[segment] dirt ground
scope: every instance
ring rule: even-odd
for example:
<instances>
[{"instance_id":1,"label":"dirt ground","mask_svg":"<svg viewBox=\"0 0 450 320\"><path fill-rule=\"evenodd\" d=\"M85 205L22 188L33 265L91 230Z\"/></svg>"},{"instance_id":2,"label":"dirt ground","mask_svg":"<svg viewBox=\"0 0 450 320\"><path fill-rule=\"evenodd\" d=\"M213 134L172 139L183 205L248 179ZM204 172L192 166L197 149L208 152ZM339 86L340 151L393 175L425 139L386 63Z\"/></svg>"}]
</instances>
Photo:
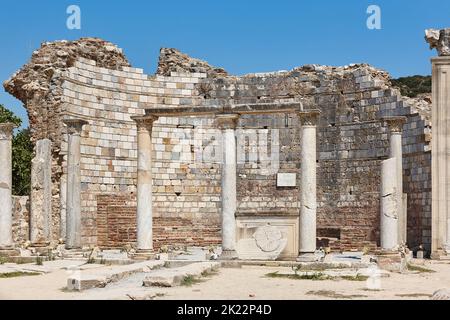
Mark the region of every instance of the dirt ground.
<instances>
[{"instance_id":1,"label":"dirt ground","mask_svg":"<svg viewBox=\"0 0 450 320\"><path fill-rule=\"evenodd\" d=\"M450 262L431 261L424 266L436 272L426 272L410 273L406 274L390 273L388 277L381 277L379 290L368 290L366 281L334 280L302 280L279 278L271 278L266 275L272 272L290 272L290 268L249 266L244 266L240 268L221 268L217 273L201 279L199 283L171 288L146 288L141 286L144 274L138 274L120 282L111 284L104 288L91 289L81 292L68 292L64 289L67 281L68 272L64 270L58 270L42 275L28 276L0 279L0 299L69 299L141 299L150 297L154 299L177 299L181 300L192 299L250 299L284 300L327 299L428 299L437 289L450 288Z\"/></svg>"}]
</instances>

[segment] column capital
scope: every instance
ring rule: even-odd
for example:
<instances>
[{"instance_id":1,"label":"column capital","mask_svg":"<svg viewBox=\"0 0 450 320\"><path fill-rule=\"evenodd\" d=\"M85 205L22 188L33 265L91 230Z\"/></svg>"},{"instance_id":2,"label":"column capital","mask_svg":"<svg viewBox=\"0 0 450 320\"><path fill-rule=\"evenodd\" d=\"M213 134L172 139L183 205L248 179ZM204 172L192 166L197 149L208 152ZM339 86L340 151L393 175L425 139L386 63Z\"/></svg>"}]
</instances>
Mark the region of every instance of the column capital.
<instances>
[{"instance_id":1,"label":"column capital","mask_svg":"<svg viewBox=\"0 0 450 320\"><path fill-rule=\"evenodd\" d=\"M216 116L216 120L217 124L220 129L235 129L238 121L239 119L239 114L219 114L217 115Z\"/></svg>"},{"instance_id":2,"label":"column capital","mask_svg":"<svg viewBox=\"0 0 450 320\"><path fill-rule=\"evenodd\" d=\"M402 133L403 129L403 126L406 122L407 118L404 116L395 116L391 117L386 117L382 119L387 123L390 132L393 133Z\"/></svg>"},{"instance_id":3,"label":"column capital","mask_svg":"<svg viewBox=\"0 0 450 320\"><path fill-rule=\"evenodd\" d=\"M15 124L11 123L0 123L0 140L8 140L12 139L13 133L13 129L17 127Z\"/></svg>"},{"instance_id":4,"label":"column capital","mask_svg":"<svg viewBox=\"0 0 450 320\"><path fill-rule=\"evenodd\" d=\"M302 126L317 126L318 122L319 122L321 111L318 109L312 109L310 110L306 110L298 112L298 113L300 120Z\"/></svg>"},{"instance_id":5,"label":"column capital","mask_svg":"<svg viewBox=\"0 0 450 320\"><path fill-rule=\"evenodd\" d=\"M84 125L88 124L88 121L80 119L64 119L63 122L67 127L67 133L70 135L80 135L83 128Z\"/></svg>"},{"instance_id":6,"label":"column capital","mask_svg":"<svg viewBox=\"0 0 450 320\"><path fill-rule=\"evenodd\" d=\"M130 118L135 121L137 126L138 130L144 130L151 131L153 127L154 122L158 120L160 118L157 116L151 115L148 115L144 116L134 116Z\"/></svg>"}]
</instances>

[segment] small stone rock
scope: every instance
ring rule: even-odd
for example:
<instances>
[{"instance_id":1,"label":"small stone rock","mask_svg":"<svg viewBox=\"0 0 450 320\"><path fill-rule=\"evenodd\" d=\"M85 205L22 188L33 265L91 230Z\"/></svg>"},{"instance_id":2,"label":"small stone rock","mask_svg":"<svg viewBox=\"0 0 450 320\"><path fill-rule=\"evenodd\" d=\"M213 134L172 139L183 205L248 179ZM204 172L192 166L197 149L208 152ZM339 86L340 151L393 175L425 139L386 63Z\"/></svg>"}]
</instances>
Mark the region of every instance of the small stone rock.
<instances>
[{"instance_id":1,"label":"small stone rock","mask_svg":"<svg viewBox=\"0 0 450 320\"><path fill-rule=\"evenodd\" d=\"M448 289L441 289L433 293L431 300L450 300L450 290Z\"/></svg>"}]
</instances>

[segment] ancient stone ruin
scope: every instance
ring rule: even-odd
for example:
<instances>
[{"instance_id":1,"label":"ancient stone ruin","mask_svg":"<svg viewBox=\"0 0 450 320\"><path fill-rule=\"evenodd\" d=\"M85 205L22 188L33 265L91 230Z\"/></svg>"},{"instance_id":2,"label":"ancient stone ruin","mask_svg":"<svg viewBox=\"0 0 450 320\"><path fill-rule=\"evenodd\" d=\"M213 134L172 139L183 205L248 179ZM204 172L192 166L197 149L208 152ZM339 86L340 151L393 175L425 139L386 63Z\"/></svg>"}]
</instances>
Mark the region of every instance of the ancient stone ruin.
<instances>
[{"instance_id":1,"label":"ancient stone ruin","mask_svg":"<svg viewBox=\"0 0 450 320\"><path fill-rule=\"evenodd\" d=\"M10 248L28 240L36 247L53 246L64 241L66 249L78 249L89 246L104 248L121 248L131 246L137 249L136 257L148 257L163 246L222 246L222 257L248 259L314 259L313 253L320 247L328 247L332 250L396 250L405 244L411 249L423 245L430 253L444 249L442 237L448 236L444 209L439 209L439 220L432 213L432 149L439 148L431 138L431 104L428 100L403 97L391 84L388 73L363 63L339 67L308 65L287 71L236 76L173 49L161 49L156 75L145 75L143 70L131 67L121 49L101 39L83 38L76 41L45 42L32 56L31 60L4 83L5 90L22 101L28 112L36 154L34 161L30 213L16 215L30 229L27 240L12 234L12 218L7 206L0 207L0 245ZM430 32L426 35L443 56L434 60L434 71L438 73L450 64L446 56L447 32ZM6 168L11 126L0 125L1 168ZM9 170L2 170L0 176L0 199L11 199ZM433 95L433 108L445 109L446 97ZM447 83L449 79L433 76L434 87ZM433 130L441 124L433 116Z\"/></svg>"}]
</instances>

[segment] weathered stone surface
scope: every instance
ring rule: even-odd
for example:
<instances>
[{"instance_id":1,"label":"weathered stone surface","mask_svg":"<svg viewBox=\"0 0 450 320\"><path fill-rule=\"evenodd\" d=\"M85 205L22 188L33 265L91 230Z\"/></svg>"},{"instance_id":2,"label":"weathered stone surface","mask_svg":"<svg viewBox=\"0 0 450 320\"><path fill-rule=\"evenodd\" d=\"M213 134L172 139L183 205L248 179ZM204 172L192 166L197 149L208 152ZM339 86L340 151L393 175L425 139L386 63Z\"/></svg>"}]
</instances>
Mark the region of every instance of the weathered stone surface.
<instances>
[{"instance_id":1,"label":"weathered stone surface","mask_svg":"<svg viewBox=\"0 0 450 320\"><path fill-rule=\"evenodd\" d=\"M375 247L379 238L379 209L380 162L389 154L387 129L380 118L387 116L409 115L404 130L404 191L408 193L409 237L411 246L431 243L431 190L429 184L431 172L430 142L431 126L427 121L425 103L417 108L390 86L388 74L364 64L335 67L309 65L289 71L239 76L214 76L214 68L210 69L199 62L190 70L191 58L162 59L160 71L154 76L145 75L141 70L122 65L98 63L95 53L113 60L121 55L105 53L104 48L90 51L93 56L75 52L73 62L68 69L64 63L55 69L52 89L48 91L48 79L42 69L32 69L37 57L33 57L30 66L25 68L30 76L39 76L42 81L24 88L20 84L21 79L25 79L24 85L31 83L23 71L14 78L10 91L23 90L15 94L25 97L29 91L34 98L27 99L27 108L31 114L31 126L36 137L46 137L49 132L54 146L52 165L54 220L59 225L59 177L67 168L67 142L56 118L70 114L90 121L89 132L81 141L81 174L82 240L84 244L96 244L105 234L101 224L108 219L96 200L117 197L132 197L136 194L137 150L136 126L129 116L143 114L143 109L160 108L225 108L231 105L261 105L268 103L283 105L302 102L305 109L318 108L322 111L321 121L317 129L317 235L333 249ZM221 180L220 163L194 161L199 144L209 150L216 150L220 145L198 131L217 129L213 119L206 117L200 119L160 117L153 127L153 214L158 244L186 243L207 245L220 243L221 207ZM263 209L300 209L300 182L292 191L276 187L276 174L267 170L266 161L238 163L236 168L237 210L250 210L256 215ZM240 117L239 127L255 129L261 135L275 137L275 131L279 132L280 170L301 175L300 154L301 154L299 117L290 112L286 115L246 114ZM114 219L113 225L122 224L107 242L114 243L118 233L121 243L133 240L136 224L132 224L130 208L125 205L108 206L119 217L121 208L128 219ZM45 60L45 55L60 45L46 44L37 56ZM60 111L60 115L47 114L45 110ZM42 90L45 98L39 98Z\"/></svg>"},{"instance_id":2,"label":"weathered stone surface","mask_svg":"<svg viewBox=\"0 0 450 320\"><path fill-rule=\"evenodd\" d=\"M440 30L434 29L427 29L425 32L425 38L428 43L429 43L430 47L430 49L436 49L438 52L439 56L450 56L450 29L444 29Z\"/></svg>"},{"instance_id":3,"label":"weathered stone surface","mask_svg":"<svg viewBox=\"0 0 450 320\"><path fill-rule=\"evenodd\" d=\"M152 142L152 137L153 123L159 118L155 117L149 117L144 119L137 117L132 119L136 121L137 127L138 153L137 176L137 246L138 250L144 250L153 251L153 216L152 193L152 151L153 147Z\"/></svg>"},{"instance_id":4,"label":"weathered stone surface","mask_svg":"<svg viewBox=\"0 0 450 320\"><path fill-rule=\"evenodd\" d=\"M30 218L30 239L33 245L44 245L49 243L52 238L51 228L52 220L52 192L51 169L51 141L48 139L43 139L36 142L35 156L32 161L31 186L31 197L30 201L31 205Z\"/></svg>"},{"instance_id":5,"label":"weathered stone surface","mask_svg":"<svg viewBox=\"0 0 450 320\"><path fill-rule=\"evenodd\" d=\"M204 272L209 272L219 268L220 263L216 262L201 262L197 263L193 263L182 267L166 269L166 268L158 270L152 272L144 279L143 284L146 287L157 286L168 287L179 286L186 277L201 277Z\"/></svg>"},{"instance_id":6,"label":"weathered stone surface","mask_svg":"<svg viewBox=\"0 0 450 320\"><path fill-rule=\"evenodd\" d=\"M450 300L450 289L440 289L433 293L431 300Z\"/></svg>"},{"instance_id":7,"label":"weathered stone surface","mask_svg":"<svg viewBox=\"0 0 450 320\"><path fill-rule=\"evenodd\" d=\"M388 250L397 250L400 243L398 238L399 226L399 211L398 204L397 167L397 160L395 157L383 161L381 167L381 186L380 199L381 203L380 210L380 234L381 248Z\"/></svg>"},{"instance_id":8,"label":"weathered stone surface","mask_svg":"<svg viewBox=\"0 0 450 320\"><path fill-rule=\"evenodd\" d=\"M13 245L12 224L12 181L12 136L15 125L11 123L1 123L0 126L0 249L8 249Z\"/></svg>"},{"instance_id":9,"label":"weathered stone surface","mask_svg":"<svg viewBox=\"0 0 450 320\"><path fill-rule=\"evenodd\" d=\"M222 165L221 180L222 220L222 250L221 259L232 259L237 257L236 250L236 220L235 220L237 204L236 193L237 157L235 130L239 116L235 114L230 114L228 115L222 115L217 118L219 127L222 131Z\"/></svg>"},{"instance_id":10,"label":"weathered stone surface","mask_svg":"<svg viewBox=\"0 0 450 320\"><path fill-rule=\"evenodd\" d=\"M29 220L30 210L29 212L30 205L28 196L13 196L12 200L13 206L13 220L12 227L13 241L16 246L21 246L25 244L29 239Z\"/></svg>"},{"instance_id":11,"label":"weathered stone surface","mask_svg":"<svg viewBox=\"0 0 450 320\"><path fill-rule=\"evenodd\" d=\"M62 154L60 153L63 134L62 111L64 104L64 93L63 84L66 72L74 67L75 61L80 58L92 59L97 66L116 70L130 66L121 49L109 42L96 38L83 38L75 41L60 41L43 43L39 49L34 51L30 61L3 83L5 90L24 103L28 115L31 128L32 142L47 138L52 141L52 195L56 195L52 200L53 235L55 239L59 238L60 205L59 200L59 180L63 170L61 163Z\"/></svg>"},{"instance_id":12,"label":"weathered stone surface","mask_svg":"<svg viewBox=\"0 0 450 320\"><path fill-rule=\"evenodd\" d=\"M72 119L63 121L67 124L68 135L68 148L67 171L67 182L66 225L66 249L82 248L82 242L81 238L82 228L81 223L82 219L81 214L81 172L80 168L81 156L81 150L80 146L81 140L81 132L87 123L86 121L77 119Z\"/></svg>"},{"instance_id":13,"label":"weathered stone surface","mask_svg":"<svg viewBox=\"0 0 450 320\"><path fill-rule=\"evenodd\" d=\"M251 237L247 238L241 235L241 239L237 243L237 252L240 259L249 260L276 260L284 250L288 242L288 234L287 227L282 227L267 225L254 228L249 228L243 232L247 232L250 230L255 230Z\"/></svg>"},{"instance_id":14,"label":"weathered stone surface","mask_svg":"<svg viewBox=\"0 0 450 320\"><path fill-rule=\"evenodd\" d=\"M172 48L161 48L160 53L158 68L156 73L162 75L166 76L170 76L172 72L181 73L205 73L212 77L227 76L227 72L221 68L215 68L211 66L207 63L201 60L190 57L176 49Z\"/></svg>"},{"instance_id":15,"label":"weathered stone surface","mask_svg":"<svg viewBox=\"0 0 450 320\"><path fill-rule=\"evenodd\" d=\"M320 115L320 110L313 110L300 112L299 116L301 124L301 165L302 169L301 176L300 197L301 203L299 223L299 255L313 255L316 250L317 214L317 161L317 127L319 123Z\"/></svg>"},{"instance_id":16,"label":"weathered stone surface","mask_svg":"<svg viewBox=\"0 0 450 320\"><path fill-rule=\"evenodd\" d=\"M432 185L432 214L430 218L432 219L432 250L433 256L438 255L443 253L450 254L450 209L447 204L449 200L448 187L450 179L450 175L448 170L449 154L450 150L449 146L450 130L448 125L450 102L446 94L450 89L450 80L448 76L448 70L450 66L450 57L445 55L443 56L432 58L432 79L433 85L432 100L433 98L432 113L433 139L432 140L432 175L431 179ZM440 42L444 41L444 45L448 46L448 36L450 29L441 32Z\"/></svg>"},{"instance_id":17,"label":"weathered stone surface","mask_svg":"<svg viewBox=\"0 0 450 320\"><path fill-rule=\"evenodd\" d=\"M128 265L114 266L90 269L77 271L75 270L73 275L68 278L67 283L67 289L71 291L80 291L95 287L104 287L109 283L118 281L133 274L141 272L148 272L153 269L164 265L164 261L146 261L144 262L140 262Z\"/></svg>"}]
</instances>

